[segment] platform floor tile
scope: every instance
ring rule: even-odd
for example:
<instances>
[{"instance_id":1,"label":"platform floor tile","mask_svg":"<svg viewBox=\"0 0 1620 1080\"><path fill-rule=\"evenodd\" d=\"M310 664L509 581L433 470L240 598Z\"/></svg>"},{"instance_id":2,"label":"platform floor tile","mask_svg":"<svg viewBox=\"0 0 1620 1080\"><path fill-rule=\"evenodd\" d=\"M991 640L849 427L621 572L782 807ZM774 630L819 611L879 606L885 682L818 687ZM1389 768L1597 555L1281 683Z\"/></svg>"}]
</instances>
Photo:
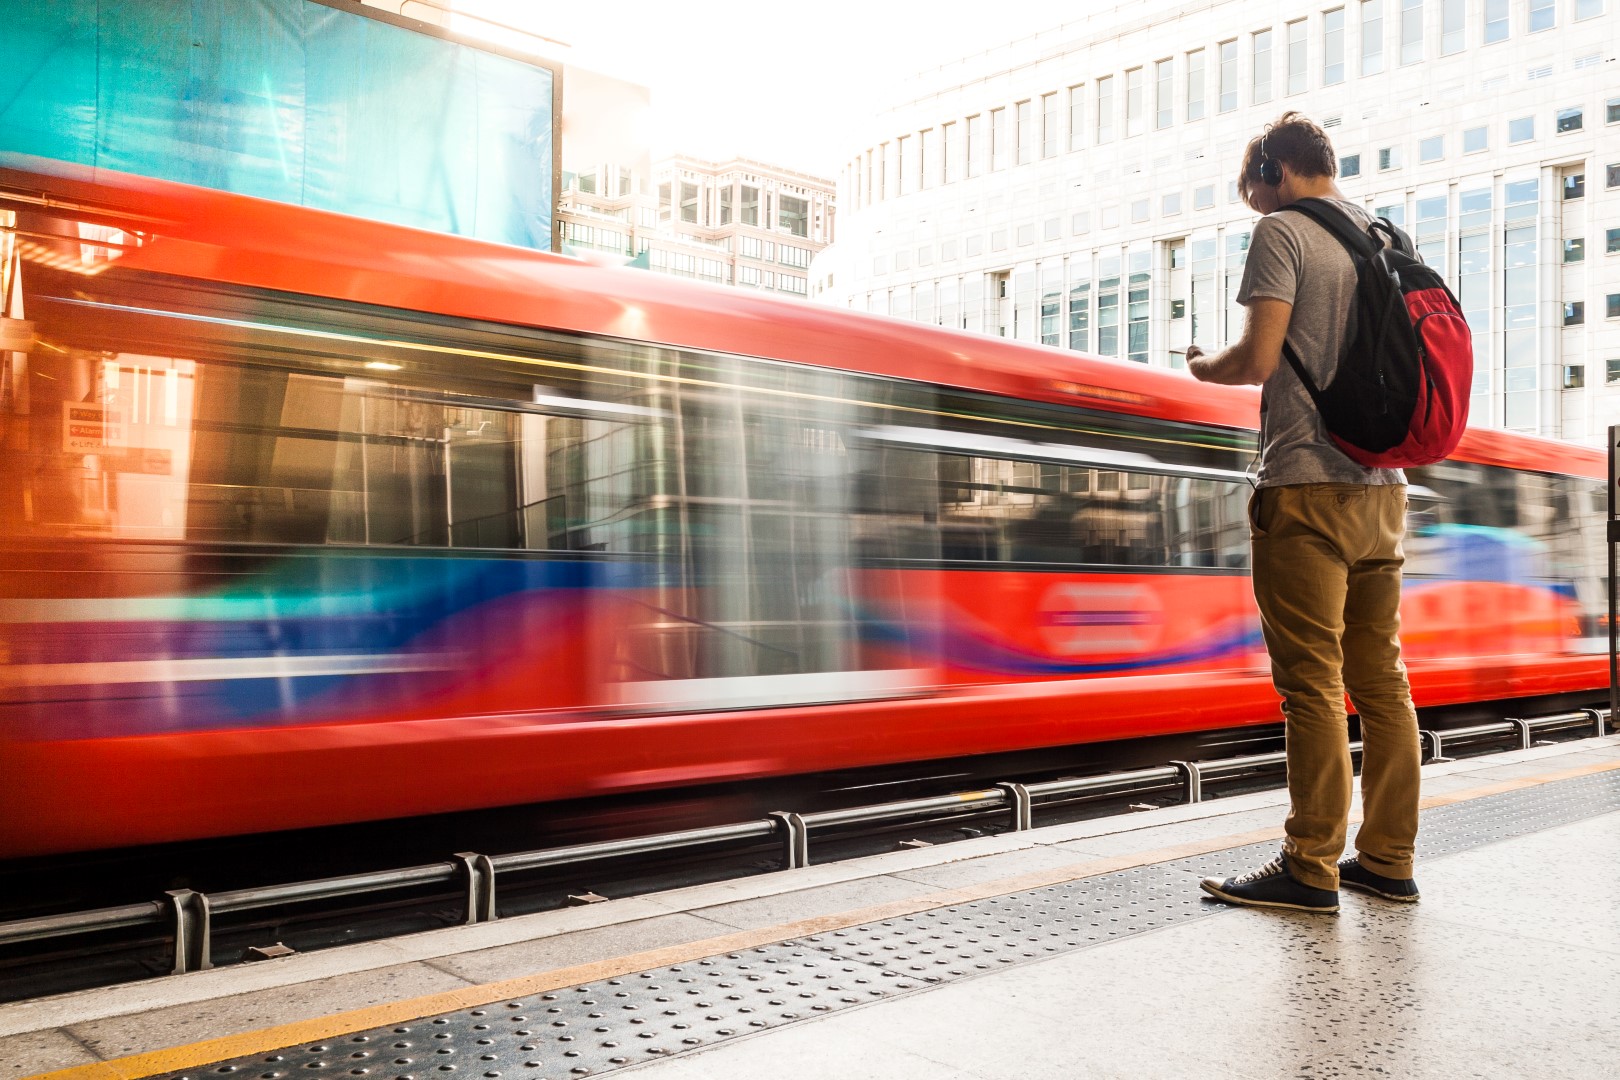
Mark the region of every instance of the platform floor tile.
<instances>
[{"instance_id":1,"label":"platform floor tile","mask_svg":"<svg viewBox=\"0 0 1620 1080\"><path fill-rule=\"evenodd\" d=\"M0 1039L0 1078L26 1077L41 1072L77 1065L94 1063L102 1059L68 1033L58 1030L42 1030Z\"/></svg>"},{"instance_id":2,"label":"platform floor tile","mask_svg":"<svg viewBox=\"0 0 1620 1080\"><path fill-rule=\"evenodd\" d=\"M1549 940L1547 926L1613 921L1614 904L1591 891L1543 903L1479 888L1482 870L1518 865L1529 878L1553 846L1544 834L1516 838L1425 868L1423 904L1401 907L1348 893L1339 917L1234 909L1227 918L1187 922L914 995L637 1069L647 1080L796 1080L950 1076L989 1080L1067 1077L1266 1080L1341 1077L1543 1077L1587 1080L1613 1074L1620 1034L1597 1005L1620 992L1620 952ZM1560 828L1559 842L1591 848L1599 857L1620 840L1620 813Z\"/></svg>"}]
</instances>

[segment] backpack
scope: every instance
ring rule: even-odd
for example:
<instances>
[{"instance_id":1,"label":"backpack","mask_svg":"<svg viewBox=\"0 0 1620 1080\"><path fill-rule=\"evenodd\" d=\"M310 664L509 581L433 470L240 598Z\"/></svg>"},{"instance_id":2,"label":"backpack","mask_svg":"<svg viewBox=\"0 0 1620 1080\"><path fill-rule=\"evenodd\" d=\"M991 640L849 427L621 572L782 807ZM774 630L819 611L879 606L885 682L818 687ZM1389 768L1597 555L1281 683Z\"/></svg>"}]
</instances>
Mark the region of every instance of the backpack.
<instances>
[{"instance_id":1,"label":"backpack","mask_svg":"<svg viewBox=\"0 0 1620 1080\"><path fill-rule=\"evenodd\" d=\"M1419 259L1408 235L1382 217L1363 230L1341 211L1322 200L1309 197L1280 208L1303 213L1325 228L1345 249L1355 266L1357 282L1346 349L1331 382L1318 389L1291 345L1284 344L1284 355L1315 403L1334 445L1352 460L1367 468L1399 468L1432 464L1448 456L1458 444L1466 426L1473 371L1472 335L1455 297L1440 276Z\"/></svg>"}]
</instances>

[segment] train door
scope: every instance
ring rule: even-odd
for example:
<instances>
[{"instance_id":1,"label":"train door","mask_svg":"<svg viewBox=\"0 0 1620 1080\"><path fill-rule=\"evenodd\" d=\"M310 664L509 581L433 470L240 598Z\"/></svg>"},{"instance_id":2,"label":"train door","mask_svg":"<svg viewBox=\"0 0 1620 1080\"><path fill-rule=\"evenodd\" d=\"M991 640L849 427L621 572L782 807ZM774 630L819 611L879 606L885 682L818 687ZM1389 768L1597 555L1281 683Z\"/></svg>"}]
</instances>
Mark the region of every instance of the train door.
<instances>
[{"instance_id":1,"label":"train door","mask_svg":"<svg viewBox=\"0 0 1620 1080\"><path fill-rule=\"evenodd\" d=\"M644 466L633 504L623 512L637 522L638 584L599 604L601 617L620 621L602 681L604 704L639 710L690 710L815 703L890 696L931 681L927 652L894 642L906 636L867 603L869 588L889 594L927 587L928 571L912 571L903 583L875 581L859 567L861 471L857 432L868 407L854 378L835 371L662 351L647 360L656 375L634 403L653 417L641 426L634 457Z\"/></svg>"}]
</instances>

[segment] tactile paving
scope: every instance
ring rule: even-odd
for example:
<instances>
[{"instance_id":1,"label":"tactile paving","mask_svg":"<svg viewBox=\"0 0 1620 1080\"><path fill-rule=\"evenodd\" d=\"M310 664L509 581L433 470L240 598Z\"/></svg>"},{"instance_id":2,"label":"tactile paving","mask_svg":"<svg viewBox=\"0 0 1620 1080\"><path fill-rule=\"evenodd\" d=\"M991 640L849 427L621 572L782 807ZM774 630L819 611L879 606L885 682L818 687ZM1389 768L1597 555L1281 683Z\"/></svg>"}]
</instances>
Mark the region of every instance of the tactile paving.
<instances>
[{"instance_id":1,"label":"tactile paving","mask_svg":"<svg viewBox=\"0 0 1620 1080\"><path fill-rule=\"evenodd\" d=\"M1270 857L1277 846L1266 842L920 913L354 1034L164 1075L164 1080L334 1080L346 1076L382 1080L448 1080L459 1077L553 1080L595 1075L811 1017L1083 948L1186 920L1213 916L1231 909L1202 899L1192 876L1242 871ZM1421 861L1620 810L1620 772L1606 772L1424 810L1418 848Z\"/></svg>"}]
</instances>

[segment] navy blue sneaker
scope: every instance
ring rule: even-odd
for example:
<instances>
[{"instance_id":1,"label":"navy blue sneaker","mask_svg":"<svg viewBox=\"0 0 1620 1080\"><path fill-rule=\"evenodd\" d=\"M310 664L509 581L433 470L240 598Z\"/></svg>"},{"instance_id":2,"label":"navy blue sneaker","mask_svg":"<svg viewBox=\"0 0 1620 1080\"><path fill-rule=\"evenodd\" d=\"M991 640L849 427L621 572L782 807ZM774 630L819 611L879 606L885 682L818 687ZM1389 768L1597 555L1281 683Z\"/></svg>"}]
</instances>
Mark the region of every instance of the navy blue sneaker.
<instances>
[{"instance_id":1,"label":"navy blue sneaker","mask_svg":"<svg viewBox=\"0 0 1620 1080\"><path fill-rule=\"evenodd\" d=\"M1385 877L1365 868L1354 855L1337 863L1341 886L1397 902L1414 903L1420 900L1420 894L1414 878L1405 879Z\"/></svg>"},{"instance_id":2,"label":"navy blue sneaker","mask_svg":"<svg viewBox=\"0 0 1620 1080\"><path fill-rule=\"evenodd\" d=\"M1280 854L1259 869L1238 876L1222 879L1211 877L1202 880L1201 889L1222 901L1241 905L1280 908L1321 913L1333 913L1339 910L1338 891L1311 887L1295 880L1288 871L1284 855Z\"/></svg>"}]
</instances>

